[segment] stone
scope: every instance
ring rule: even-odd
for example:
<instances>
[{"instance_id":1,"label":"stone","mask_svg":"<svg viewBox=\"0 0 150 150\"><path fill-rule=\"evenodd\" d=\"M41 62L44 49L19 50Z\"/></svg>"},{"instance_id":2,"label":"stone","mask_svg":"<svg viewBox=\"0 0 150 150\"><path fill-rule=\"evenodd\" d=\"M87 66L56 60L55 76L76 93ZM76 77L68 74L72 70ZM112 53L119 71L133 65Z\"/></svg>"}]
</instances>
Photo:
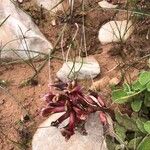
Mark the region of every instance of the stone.
<instances>
[{"instance_id":1,"label":"stone","mask_svg":"<svg viewBox=\"0 0 150 150\"><path fill-rule=\"evenodd\" d=\"M23 3L24 0L13 0L19 3Z\"/></svg>"},{"instance_id":2,"label":"stone","mask_svg":"<svg viewBox=\"0 0 150 150\"><path fill-rule=\"evenodd\" d=\"M84 58L83 59L78 57L77 59L76 57L76 62L74 63L70 61L64 63L61 69L57 72L56 76L62 81L64 82L68 82L71 79L77 78L78 79L82 79L95 78L100 72L100 68L99 64L95 58L91 56Z\"/></svg>"},{"instance_id":3,"label":"stone","mask_svg":"<svg viewBox=\"0 0 150 150\"><path fill-rule=\"evenodd\" d=\"M32 144L32 150L99 150L99 149L103 150L107 150L106 142L105 141L103 135L103 131L102 126L100 122L98 114L91 114L91 115L88 119L86 124L85 125L86 130L88 134L85 136L86 135L81 135L77 130L75 133L67 142L64 137L61 135L60 128L58 128L50 126L51 122L56 120L56 119L62 115L62 113L58 113L51 116L45 121L40 125L35 134L33 137Z\"/></svg>"},{"instance_id":4,"label":"stone","mask_svg":"<svg viewBox=\"0 0 150 150\"><path fill-rule=\"evenodd\" d=\"M50 12L52 19L51 17L52 21L51 19L51 25L54 26L56 25L56 14L58 11L65 12L68 10L69 6L69 4L70 0L69 1L68 3L68 0L62 0L64 1L60 0L34 0L35 4L39 6L40 8L41 6Z\"/></svg>"},{"instance_id":5,"label":"stone","mask_svg":"<svg viewBox=\"0 0 150 150\"><path fill-rule=\"evenodd\" d=\"M113 42L122 42L120 41L124 42L130 37L134 29L132 22L128 20L128 21L126 20L122 20L124 21L110 21L105 24L100 28L98 36L99 39L102 44L105 44Z\"/></svg>"},{"instance_id":6,"label":"stone","mask_svg":"<svg viewBox=\"0 0 150 150\"><path fill-rule=\"evenodd\" d=\"M1 24L5 19L5 21L0 27L0 41L1 45L0 46L1 54L1 58L22 59L29 59L38 56L39 52L45 53L49 53L49 51L53 48L52 45L44 36L40 31L36 25L35 25L30 17L16 6L9 0L0 0L0 20ZM30 52L32 51L37 51L35 52Z\"/></svg>"},{"instance_id":7,"label":"stone","mask_svg":"<svg viewBox=\"0 0 150 150\"><path fill-rule=\"evenodd\" d=\"M56 13L58 11L65 11L68 7L67 8L68 4L66 0L64 0L62 3L61 0L35 0L35 2L40 8L42 6L44 8L52 12L52 13Z\"/></svg>"},{"instance_id":8,"label":"stone","mask_svg":"<svg viewBox=\"0 0 150 150\"><path fill-rule=\"evenodd\" d=\"M100 7L105 8L114 8L118 7L118 5L114 5L110 3L105 0L103 0L98 3Z\"/></svg>"}]
</instances>

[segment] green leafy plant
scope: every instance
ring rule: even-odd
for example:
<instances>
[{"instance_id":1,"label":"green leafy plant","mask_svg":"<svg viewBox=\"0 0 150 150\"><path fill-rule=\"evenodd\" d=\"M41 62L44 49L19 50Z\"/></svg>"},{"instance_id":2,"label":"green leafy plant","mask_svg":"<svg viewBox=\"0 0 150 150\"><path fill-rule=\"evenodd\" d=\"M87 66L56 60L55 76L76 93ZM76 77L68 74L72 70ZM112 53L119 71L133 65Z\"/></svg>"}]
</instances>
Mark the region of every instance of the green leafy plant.
<instances>
[{"instance_id":1,"label":"green leafy plant","mask_svg":"<svg viewBox=\"0 0 150 150\"><path fill-rule=\"evenodd\" d=\"M131 113L126 114L122 114L120 111L116 112L115 113L115 122L114 129L117 136L124 142L126 146L121 149L129 149L134 150L132 149L139 150L148 150L150 145L150 135L149 137L150 131L150 71L145 71L141 72L137 80L130 85L126 83L123 86L123 88L115 90L112 93L112 99L114 103L121 104L126 104L131 106ZM119 149L118 148L120 144L116 142L116 146L115 149ZM117 138L115 140L119 141Z\"/></svg>"},{"instance_id":2,"label":"green leafy plant","mask_svg":"<svg viewBox=\"0 0 150 150\"><path fill-rule=\"evenodd\" d=\"M148 94L149 96L150 88L150 72L146 71L148 72L144 71L146 72L142 72L139 76L138 80L137 80L131 85L130 85L126 83L123 85L123 89L118 89L113 91L112 94L112 99L114 103L122 104L126 102L132 102L133 109L135 107L137 109L138 109L137 106L138 108L141 104L140 99L142 95L143 97L143 93L144 93L145 99L143 102L145 101L148 102L148 96L145 96ZM134 100L138 101L139 102L135 102Z\"/></svg>"}]
</instances>

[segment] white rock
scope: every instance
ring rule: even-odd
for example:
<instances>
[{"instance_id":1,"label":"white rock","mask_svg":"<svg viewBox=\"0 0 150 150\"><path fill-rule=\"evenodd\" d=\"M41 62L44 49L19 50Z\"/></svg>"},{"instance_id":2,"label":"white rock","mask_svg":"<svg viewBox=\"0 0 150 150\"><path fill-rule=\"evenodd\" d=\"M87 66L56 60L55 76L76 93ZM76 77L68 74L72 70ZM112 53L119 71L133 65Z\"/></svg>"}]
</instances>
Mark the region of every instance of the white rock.
<instances>
[{"instance_id":1,"label":"white rock","mask_svg":"<svg viewBox=\"0 0 150 150\"><path fill-rule=\"evenodd\" d=\"M118 5L114 5L110 3L105 0L103 0L98 3L100 7L101 6L103 8L114 8L118 7Z\"/></svg>"},{"instance_id":2,"label":"white rock","mask_svg":"<svg viewBox=\"0 0 150 150\"><path fill-rule=\"evenodd\" d=\"M32 150L107 150L107 148L106 144L104 140L103 134L103 130L99 120L98 114L92 114L89 118L85 126L86 130L88 134L87 136L82 135L77 131L67 142L65 139L61 134L59 130L59 129L50 126L51 122L56 120L62 113L53 115L50 117L43 123L40 126L37 130L33 138L32 143ZM41 128L41 127L45 127L46 128Z\"/></svg>"},{"instance_id":3,"label":"white rock","mask_svg":"<svg viewBox=\"0 0 150 150\"><path fill-rule=\"evenodd\" d=\"M56 25L56 20L55 16L57 11L63 11L63 12L67 11L68 7L69 9L69 4L68 0L63 0L65 1L59 0L34 0L35 4L36 4L40 7L42 6L44 8L48 10L51 14L53 18L51 22L51 25L54 26Z\"/></svg>"},{"instance_id":4,"label":"white rock","mask_svg":"<svg viewBox=\"0 0 150 150\"><path fill-rule=\"evenodd\" d=\"M35 0L36 4L39 6L43 5L41 6L43 7L48 10L49 10L54 13L56 13L58 11L64 11L67 6L67 4L66 0L64 0L62 3L61 0Z\"/></svg>"},{"instance_id":5,"label":"white rock","mask_svg":"<svg viewBox=\"0 0 150 150\"><path fill-rule=\"evenodd\" d=\"M52 50L52 45L44 36L33 22L29 16L18 8L9 0L0 0L0 22L2 22L7 16L8 18L0 28L0 40L2 52L1 54L1 58L9 58L16 59L20 58L20 57L24 59L29 59L29 57L34 57L38 55L38 53L34 53L26 50L28 50L28 49L33 51L42 52L48 53L51 48ZM15 51L17 52L17 56L12 50L21 50L19 51ZM23 36L24 34L25 38L24 40Z\"/></svg>"},{"instance_id":6,"label":"white rock","mask_svg":"<svg viewBox=\"0 0 150 150\"><path fill-rule=\"evenodd\" d=\"M124 42L129 38L132 33L134 28L132 22L130 21L125 20L123 21L111 21L105 24L100 28L98 37L101 43L104 44L110 43L113 42L118 42L122 41Z\"/></svg>"},{"instance_id":7,"label":"white rock","mask_svg":"<svg viewBox=\"0 0 150 150\"><path fill-rule=\"evenodd\" d=\"M82 58L77 58L75 64L73 62L69 61L67 63L65 62L62 67L57 73L58 74L56 74L59 79L64 82L66 82L70 80L68 79L73 79L74 77L78 77L76 78L80 79L95 78L100 72L100 68L99 64L94 57L90 56L92 57L83 58L83 61Z\"/></svg>"},{"instance_id":8,"label":"white rock","mask_svg":"<svg viewBox=\"0 0 150 150\"><path fill-rule=\"evenodd\" d=\"M20 3L23 3L24 0L13 0Z\"/></svg>"}]
</instances>

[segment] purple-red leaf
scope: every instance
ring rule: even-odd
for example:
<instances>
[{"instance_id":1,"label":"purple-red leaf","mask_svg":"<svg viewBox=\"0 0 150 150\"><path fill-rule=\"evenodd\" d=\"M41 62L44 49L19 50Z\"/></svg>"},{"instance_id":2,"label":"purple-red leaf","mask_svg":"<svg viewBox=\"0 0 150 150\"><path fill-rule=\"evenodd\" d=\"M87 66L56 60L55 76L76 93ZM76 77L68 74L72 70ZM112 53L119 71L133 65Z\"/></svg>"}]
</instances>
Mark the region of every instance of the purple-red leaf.
<instances>
[{"instance_id":1,"label":"purple-red leaf","mask_svg":"<svg viewBox=\"0 0 150 150\"><path fill-rule=\"evenodd\" d=\"M52 108L52 107L43 108L41 112L41 114L43 117L47 117L47 116L55 113L64 112L65 111L65 107L63 106L61 107L56 107Z\"/></svg>"},{"instance_id":2,"label":"purple-red leaf","mask_svg":"<svg viewBox=\"0 0 150 150\"><path fill-rule=\"evenodd\" d=\"M52 86L60 90L65 90L67 86L67 84L62 82L56 82L55 84L51 84L48 86Z\"/></svg>"},{"instance_id":3,"label":"purple-red leaf","mask_svg":"<svg viewBox=\"0 0 150 150\"><path fill-rule=\"evenodd\" d=\"M97 98L101 106L104 107L105 105L104 101L102 97L102 96L99 95L98 98Z\"/></svg>"},{"instance_id":4,"label":"purple-red leaf","mask_svg":"<svg viewBox=\"0 0 150 150\"><path fill-rule=\"evenodd\" d=\"M52 93L50 92L46 94L45 94L43 98L44 98L44 99L47 103L51 101L52 101L52 99L56 96Z\"/></svg>"},{"instance_id":5,"label":"purple-red leaf","mask_svg":"<svg viewBox=\"0 0 150 150\"><path fill-rule=\"evenodd\" d=\"M90 96L85 96L84 101L88 104L95 107L98 106L96 104Z\"/></svg>"},{"instance_id":6,"label":"purple-red leaf","mask_svg":"<svg viewBox=\"0 0 150 150\"><path fill-rule=\"evenodd\" d=\"M73 109L76 113L76 116L81 120L86 120L88 116L88 113L83 110L80 109L76 107L73 107Z\"/></svg>"},{"instance_id":7,"label":"purple-red leaf","mask_svg":"<svg viewBox=\"0 0 150 150\"><path fill-rule=\"evenodd\" d=\"M69 120L69 124L68 122L67 126L63 127L61 131L63 136L67 139L69 139L74 133L75 128L80 126L81 125L85 122L90 114L96 112L96 111L105 110L101 107L106 107L103 99L102 96L99 96L98 93L91 91L90 90L88 94L85 94L82 87L75 82L71 82L67 84L59 82L49 86L52 86L61 90L61 91L53 93L54 92L50 92L44 96L45 101L48 103L46 107L41 111L42 116L46 116L45 117L54 113L65 112L57 120L51 123L52 126L59 126L62 122L68 118ZM101 121L104 126L107 124L107 119L105 114L101 111L99 115Z\"/></svg>"},{"instance_id":8,"label":"purple-red leaf","mask_svg":"<svg viewBox=\"0 0 150 150\"><path fill-rule=\"evenodd\" d=\"M99 114L100 120L103 125L106 125L107 124L107 120L106 115L105 113L101 111Z\"/></svg>"}]
</instances>

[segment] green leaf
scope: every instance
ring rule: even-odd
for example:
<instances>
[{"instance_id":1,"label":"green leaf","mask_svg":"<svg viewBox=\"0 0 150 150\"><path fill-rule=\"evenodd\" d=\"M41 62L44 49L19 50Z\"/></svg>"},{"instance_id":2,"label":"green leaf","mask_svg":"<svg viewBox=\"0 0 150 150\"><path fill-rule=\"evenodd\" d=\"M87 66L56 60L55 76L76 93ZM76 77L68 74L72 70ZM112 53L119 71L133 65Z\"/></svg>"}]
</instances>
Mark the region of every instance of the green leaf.
<instances>
[{"instance_id":1,"label":"green leaf","mask_svg":"<svg viewBox=\"0 0 150 150\"><path fill-rule=\"evenodd\" d=\"M129 149L136 149L139 144L143 138L144 137L137 137L129 141L128 146Z\"/></svg>"},{"instance_id":2,"label":"green leaf","mask_svg":"<svg viewBox=\"0 0 150 150\"><path fill-rule=\"evenodd\" d=\"M139 95L142 91L134 92L132 91L127 93L123 90L119 89L112 92L112 98L113 102L120 104L121 104L132 101L132 98L135 96Z\"/></svg>"},{"instance_id":3,"label":"green leaf","mask_svg":"<svg viewBox=\"0 0 150 150\"><path fill-rule=\"evenodd\" d=\"M142 85L146 85L149 81L150 83L150 72L146 71L145 71L141 73L139 77L139 81Z\"/></svg>"},{"instance_id":4,"label":"green leaf","mask_svg":"<svg viewBox=\"0 0 150 150\"><path fill-rule=\"evenodd\" d=\"M144 104L146 107L150 107L150 92L145 92Z\"/></svg>"},{"instance_id":5,"label":"green leaf","mask_svg":"<svg viewBox=\"0 0 150 150\"><path fill-rule=\"evenodd\" d=\"M136 100L132 101L131 106L133 110L133 111L138 112L140 111L141 107L143 102L139 99L134 99Z\"/></svg>"},{"instance_id":6,"label":"green leaf","mask_svg":"<svg viewBox=\"0 0 150 150\"><path fill-rule=\"evenodd\" d=\"M138 128L135 121L126 114L121 114L120 112L116 112L115 115L115 117L117 121L121 126L126 127L124 128L131 131L135 131L135 132L140 130Z\"/></svg>"},{"instance_id":7,"label":"green leaf","mask_svg":"<svg viewBox=\"0 0 150 150\"><path fill-rule=\"evenodd\" d=\"M113 102L121 104L127 102L129 97L128 98L128 94L123 90L119 89L120 90L116 90L112 92L112 98Z\"/></svg>"},{"instance_id":8,"label":"green leaf","mask_svg":"<svg viewBox=\"0 0 150 150\"><path fill-rule=\"evenodd\" d=\"M135 122L138 118L139 118L138 113L134 112L132 112L131 117Z\"/></svg>"},{"instance_id":9,"label":"green leaf","mask_svg":"<svg viewBox=\"0 0 150 150\"><path fill-rule=\"evenodd\" d=\"M124 127L120 125L116 122L114 125L115 132L118 136L120 140L121 139L123 141L125 141L126 135L126 131L127 131Z\"/></svg>"},{"instance_id":10,"label":"green leaf","mask_svg":"<svg viewBox=\"0 0 150 150\"><path fill-rule=\"evenodd\" d=\"M150 136L146 136L141 142L138 146L137 149L138 150L149 150L150 148Z\"/></svg>"},{"instance_id":11,"label":"green leaf","mask_svg":"<svg viewBox=\"0 0 150 150\"><path fill-rule=\"evenodd\" d=\"M145 120L144 120L140 118L139 117L136 121L137 126L141 132L146 134L147 133L144 127Z\"/></svg>"},{"instance_id":12,"label":"green leaf","mask_svg":"<svg viewBox=\"0 0 150 150\"><path fill-rule=\"evenodd\" d=\"M113 140L111 137L107 136L106 137L106 141L108 150L111 149L111 150L115 150L115 148L117 145Z\"/></svg>"},{"instance_id":13,"label":"green leaf","mask_svg":"<svg viewBox=\"0 0 150 150\"><path fill-rule=\"evenodd\" d=\"M123 89L126 93L131 92L131 88L129 84L125 83L124 85L123 83Z\"/></svg>"},{"instance_id":14,"label":"green leaf","mask_svg":"<svg viewBox=\"0 0 150 150\"><path fill-rule=\"evenodd\" d=\"M135 91L143 91L145 89L145 85L144 87L138 80L136 81L132 84L132 89Z\"/></svg>"},{"instance_id":15,"label":"green leaf","mask_svg":"<svg viewBox=\"0 0 150 150\"><path fill-rule=\"evenodd\" d=\"M148 133L150 134L150 121L148 121L144 123L144 128L147 132Z\"/></svg>"},{"instance_id":16,"label":"green leaf","mask_svg":"<svg viewBox=\"0 0 150 150\"><path fill-rule=\"evenodd\" d=\"M148 92L150 92L150 82L149 82L146 87Z\"/></svg>"}]
</instances>

